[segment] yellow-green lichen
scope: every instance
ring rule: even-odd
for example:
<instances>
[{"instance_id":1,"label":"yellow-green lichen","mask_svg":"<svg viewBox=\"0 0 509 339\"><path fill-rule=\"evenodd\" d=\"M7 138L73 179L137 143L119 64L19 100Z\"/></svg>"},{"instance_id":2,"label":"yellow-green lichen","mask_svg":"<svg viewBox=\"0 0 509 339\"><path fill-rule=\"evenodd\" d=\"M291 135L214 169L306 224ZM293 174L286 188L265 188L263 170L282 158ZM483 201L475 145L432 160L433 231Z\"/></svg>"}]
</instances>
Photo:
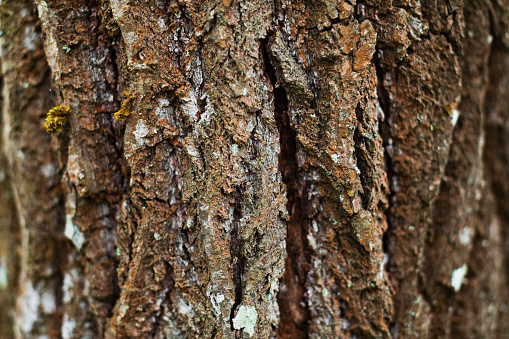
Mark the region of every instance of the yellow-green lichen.
<instances>
[{"instance_id":1,"label":"yellow-green lichen","mask_svg":"<svg viewBox=\"0 0 509 339\"><path fill-rule=\"evenodd\" d=\"M114 115L115 120L120 121L125 121L126 119L130 114L129 109L135 99L135 95L131 95L128 91L124 91L122 95L126 97L119 111L115 112Z\"/></svg>"},{"instance_id":2,"label":"yellow-green lichen","mask_svg":"<svg viewBox=\"0 0 509 339\"><path fill-rule=\"evenodd\" d=\"M47 132L51 134L58 133L62 132L63 126L67 123L69 114L71 113L70 107L64 106L56 106L47 113L47 117L44 126Z\"/></svg>"},{"instance_id":3,"label":"yellow-green lichen","mask_svg":"<svg viewBox=\"0 0 509 339\"><path fill-rule=\"evenodd\" d=\"M454 106L450 104L450 105L445 106L444 108L445 112L449 115L452 116L454 108Z\"/></svg>"}]
</instances>

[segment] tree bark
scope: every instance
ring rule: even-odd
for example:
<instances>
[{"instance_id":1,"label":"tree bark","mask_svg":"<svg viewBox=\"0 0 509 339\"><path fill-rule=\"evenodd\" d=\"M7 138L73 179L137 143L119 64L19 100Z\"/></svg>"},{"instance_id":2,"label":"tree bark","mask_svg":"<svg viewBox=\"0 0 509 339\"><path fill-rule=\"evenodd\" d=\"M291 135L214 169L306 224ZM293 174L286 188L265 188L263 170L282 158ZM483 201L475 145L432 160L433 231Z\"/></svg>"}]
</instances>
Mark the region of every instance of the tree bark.
<instances>
[{"instance_id":1,"label":"tree bark","mask_svg":"<svg viewBox=\"0 0 509 339\"><path fill-rule=\"evenodd\" d=\"M509 2L505 0L369 0L263 1L5 0L0 4L1 24L0 281L0 338L505 338L509 332L509 140ZM56 106L68 106L71 112L61 133L50 135L43 129L47 111Z\"/></svg>"}]
</instances>

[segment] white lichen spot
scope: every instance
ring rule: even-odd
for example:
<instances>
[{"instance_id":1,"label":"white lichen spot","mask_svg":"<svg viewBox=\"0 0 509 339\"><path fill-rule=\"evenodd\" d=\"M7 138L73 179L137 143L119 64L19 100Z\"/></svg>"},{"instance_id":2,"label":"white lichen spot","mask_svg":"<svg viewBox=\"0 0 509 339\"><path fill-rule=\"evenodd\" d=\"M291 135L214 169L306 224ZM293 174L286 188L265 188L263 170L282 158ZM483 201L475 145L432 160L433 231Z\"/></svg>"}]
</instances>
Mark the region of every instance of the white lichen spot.
<instances>
[{"instance_id":1,"label":"white lichen spot","mask_svg":"<svg viewBox=\"0 0 509 339\"><path fill-rule=\"evenodd\" d=\"M279 280L276 278L272 280L271 283L268 296L268 299L273 299L276 294L279 290Z\"/></svg>"},{"instance_id":2,"label":"white lichen spot","mask_svg":"<svg viewBox=\"0 0 509 339\"><path fill-rule=\"evenodd\" d=\"M71 293L70 289L73 285L73 283L71 275L68 273L67 272L64 276L62 290L63 293L62 300L65 303L67 303L71 301Z\"/></svg>"},{"instance_id":3,"label":"white lichen spot","mask_svg":"<svg viewBox=\"0 0 509 339\"><path fill-rule=\"evenodd\" d=\"M308 233L306 237L307 237L308 242L312 249L316 249L316 241L312 234L310 233Z\"/></svg>"},{"instance_id":4,"label":"white lichen spot","mask_svg":"<svg viewBox=\"0 0 509 339\"><path fill-rule=\"evenodd\" d=\"M252 306L247 306L241 305L237 314L233 320L233 327L238 330L244 329L242 330L248 334L250 338L254 333L258 315L255 308Z\"/></svg>"},{"instance_id":5,"label":"white lichen spot","mask_svg":"<svg viewBox=\"0 0 509 339\"><path fill-rule=\"evenodd\" d=\"M187 304L185 300L182 298L180 298L178 304L178 312L184 315L186 315L190 317L191 319L194 315L194 311L193 308L191 304Z\"/></svg>"},{"instance_id":6,"label":"white lichen spot","mask_svg":"<svg viewBox=\"0 0 509 339\"><path fill-rule=\"evenodd\" d=\"M338 154L332 154L331 157L332 161L337 164L339 163L339 158L340 158Z\"/></svg>"},{"instance_id":7,"label":"white lichen spot","mask_svg":"<svg viewBox=\"0 0 509 339\"><path fill-rule=\"evenodd\" d=\"M318 233L318 225L317 221L313 219L312 223L313 231L316 233Z\"/></svg>"},{"instance_id":8,"label":"white lichen spot","mask_svg":"<svg viewBox=\"0 0 509 339\"><path fill-rule=\"evenodd\" d=\"M138 69L146 67L146 65L144 64L139 64L138 61L133 62L133 60L132 60L135 55L139 50L137 50L137 46L139 45L139 36L133 31L121 30L122 32L122 37L124 38L128 60L128 65L130 66Z\"/></svg>"},{"instance_id":9,"label":"white lichen spot","mask_svg":"<svg viewBox=\"0 0 509 339\"><path fill-rule=\"evenodd\" d=\"M154 235L153 235L155 240L157 241L161 239L161 236L156 232L155 231Z\"/></svg>"},{"instance_id":10,"label":"white lichen spot","mask_svg":"<svg viewBox=\"0 0 509 339\"><path fill-rule=\"evenodd\" d=\"M114 0L110 2L110 4L111 8L114 19L118 22L122 22L123 17L125 12L126 13L129 9L129 5L128 1L116 0Z\"/></svg>"},{"instance_id":11,"label":"white lichen spot","mask_svg":"<svg viewBox=\"0 0 509 339\"><path fill-rule=\"evenodd\" d=\"M193 123L196 122L199 111L198 103L194 91L189 91L188 96L182 99L182 104L181 106L184 114L188 116L189 120Z\"/></svg>"},{"instance_id":12,"label":"white lichen spot","mask_svg":"<svg viewBox=\"0 0 509 339\"><path fill-rule=\"evenodd\" d=\"M464 277L466 276L468 268L466 264L463 265L463 266L454 270L452 274L451 281L451 285L457 293L458 290L459 291L463 283Z\"/></svg>"},{"instance_id":13,"label":"white lichen spot","mask_svg":"<svg viewBox=\"0 0 509 339\"><path fill-rule=\"evenodd\" d=\"M142 119L139 119L134 132L135 137L136 141L136 144L139 146L143 145L143 138L147 136L149 132L149 130L147 126L144 123Z\"/></svg>"},{"instance_id":14,"label":"white lichen spot","mask_svg":"<svg viewBox=\"0 0 509 339\"><path fill-rule=\"evenodd\" d=\"M159 99L158 104L158 106L155 111L156 114L159 119L167 119L169 115L171 112L170 102L168 99L164 98L163 99Z\"/></svg>"},{"instance_id":15,"label":"white lichen spot","mask_svg":"<svg viewBox=\"0 0 509 339\"><path fill-rule=\"evenodd\" d=\"M34 288L30 280L27 280L25 284L25 289L21 306L22 322L20 326L22 331L25 333L29 333L32 331L34 323L39 319L38 309L40 304L40 296Z\"/></svg>"},{"instance_id":16,"label":"white lichen spot","mask_svg":"<svg viewBox=\"0 0 509 339\"><path fill-rule=\"evenodd\" d=\"M129 305L125 304L124 304L119 307L119 317L122 318L124 317L126 313L129 308Z\"/></svg>"},{"instance_id":17,"label":"white lichen spot","mask_svg":"<svg viewBox=\"0 0 509 339\"><path fill-rule=\"evenodd\" d=\"M79 181L84 179L85 177L80 167L79 162L79 155L75 153L76 154L70 154L68 158L67 171L70 181L77 186L79 185ZM71 149L75 150L74 149L73 146Z\"/></svg>"},{"instance_id":18,"label":"white lichen spot","mask_svg":"<svg viewBox=\"0 0 509 339\"><path fill-rule=\"evenodd\" d=\"M48 178L54 175L55 173L55 167L54 165L50 163L50 164L43 165L40 170L41 174L46 178Z\"/></svg>"},{"instance_id":19,"label":"white lichen spot","mask_svg":"<svg viewBox=\"0 0 509 339\"><path fill-rule=\"evenodd\" d=\"M47 314L53 313L56 309L56 302L54 294L49 291L46 291L42 294L41 299L41 304L43 312Z\"/></svg>"},{"instance_id":20,"label":"white lichen spot","mask_svg":"<svg viewBox=\"0 0 509 339\"><path fill-rule=\"evenodd\" d=\"M231 149L232 155L236 156L238 153L238 149L239 149L237 144L232 144Z\"/></svg>"},{"instance_id":21,"label":"white lichen spot","mask_svg":"<svg viewBox=\"0 0 509 339\"><path fill-rule=\"evenodd\" d=\"M7 268L6 262L3 257L0 261L0 289L4 289L8 287L8 283Z\"/></svg>"},{"instance_id":22,"label":"white lichen spot","mask_svg":"<svg viewBox=\"0 0 509 339\"><path fill-rule=\"evenodd\" d=\"M384 258L381 262L380 264L379 271L377 274L377 279L378 281L382 281L383 279L384 273L385 259L385 255L384 253Z\"/></svg>"},{"instance_id":23,"label":"white lichen spot","mask_svg":"<svg viewBox=\"0 0 509 339\"><path fill-rule=\"evenodd\" d=\"M408 19L408 23L410 35L415 39L419 41L420 40L420 36L425 33L428 29L427 25L423 24L423 23L419 18L412 16L411 15Z\"/></svg>"},{"instance_id":24,"label":"white lichen spot","mask_svg":"<svg viewBox=\"0 0 509 339\"><path fill-rule=\"evenodd\" d=\"M459 116L459 111L455 109L453 109L451 115L451 122L453 126L455 126L458 120Z\"/></svg>"},{"instance_id":25,"label":"white lichen spot","mask_svg":"<svg viewBox=\"0 0 509 339\"><path fill-rule=\"evenodd\" d=\"M64 233L65 236L72 241L79 251L82 247L85 239L84 235L81 231L77 226L73 224L72 220L72 216L68 214L67 216L66 214L66 223Z\"/></svg>"},{"instance_id":26,"label":"white lichen spot","mask_svg":"<svg viewBox=\"0 0 509 339\"><path fill-rule=\"evenodd\" d=\"M73 337L73 332L76 325L76 323L74 320L70 319L69 318L67 314L64 314L62 322L61 333L61 335L63 339L69 339Z\"/></svg>"},{"instance_id":27,"label":"white lichen spot","mask_svg":"<svg viewBox=\"0 0 509 339\"><path fill-rule=\"evenodd\" d=\"M469 227L464 227L459 233L459 242L463 245L469 245L471 241L473 233L473 229Z\"/></svg>"},{"instance_id":28,"label":"white lichen spot","mask_svg":"<svg viewBox=\"0 0 509 339\"><path fill-rule=\"evenodd\" d=\"M224 295L220 294L215 294L217 295L210 295L210 299L213 307L217 316L221 315L220 303L225 300L225 299Z\"/></svg>"},{"instance_id":29,"label":"white lichen spot","mask_svg":"<svg viewBox=\"0 0 509 339\"><path fill-rule=\"evenodd\" d=\"M163 18L159 18L158 20L158 24L160 29L163 30L165 26L165 22Z\"/></svg>"},{"instance_id":30,"label":"white lichen spot","mask_svg":"<svg viewBox=\"0 0 509 339\"><path fill-rule=\"evenodd\" d=\"M26 48L30 51L35 51L38 38L38 34L35 31L33 26L26 26L24 30L24 35L23 44L25 48Z\"/></svg>"},{"instance_id":31,"label":"white lichen spot","mask_svg":"<svg viewBox=\"0 0 509 339\"><path fill-rule=\"evenodd\" d=\"M17 154L17 158L21 160L25 160L26 157L25 156L24 152L22 150L18 150L16 154Z\"/></svg>"}]
</instances>

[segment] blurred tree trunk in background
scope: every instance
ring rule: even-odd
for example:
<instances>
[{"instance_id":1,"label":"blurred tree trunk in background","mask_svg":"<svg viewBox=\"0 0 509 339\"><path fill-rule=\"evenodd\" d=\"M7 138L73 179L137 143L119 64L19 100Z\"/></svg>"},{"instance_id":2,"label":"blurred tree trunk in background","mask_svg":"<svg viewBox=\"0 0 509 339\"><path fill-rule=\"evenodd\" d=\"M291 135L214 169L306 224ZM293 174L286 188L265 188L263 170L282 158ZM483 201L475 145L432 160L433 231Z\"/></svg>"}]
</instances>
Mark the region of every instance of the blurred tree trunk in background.
<instances>
[{"instance_id":1,"label":"blurred tree trunk in background","mask_svg":"<svg viewBox=\"0 0 509 339\"><path fill-rule=\"evenodd\" d=\"M232 0L162 1L111 0L3 0L0 6L1 21L0 258L0 338L506 338L509 334L509 4L508 0L309 0L241 1ZM47 111L58 105L70 106L69 121L60 134L48 135L43 127ZM130 113L125 122L113 120L121 106Z\"/></svg>"}]
</instances>

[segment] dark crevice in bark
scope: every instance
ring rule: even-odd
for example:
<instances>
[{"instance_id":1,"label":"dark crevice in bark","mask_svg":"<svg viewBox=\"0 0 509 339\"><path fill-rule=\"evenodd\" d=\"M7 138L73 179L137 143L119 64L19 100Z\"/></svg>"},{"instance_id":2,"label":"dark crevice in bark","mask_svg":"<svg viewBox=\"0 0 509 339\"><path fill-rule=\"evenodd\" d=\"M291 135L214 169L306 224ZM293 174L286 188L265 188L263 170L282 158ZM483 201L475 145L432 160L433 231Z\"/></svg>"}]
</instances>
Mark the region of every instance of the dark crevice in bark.
<instances>
[{"instance_id":1,"label":"dark crevice in bark","mask_svg":"<svg viewBox=\"0 0 509 339\"><path fill-rule=\"evenodd\" d=\"M279 171L287 190L287 208L289 215L287 226L287 236L286 240L287 256L285 263L285 272L281 283L283 287L278 295L278 302L280 310L280 321L278 331L281 338L307 338L309 329L308 322L310 315L305 296L307 275L310 258L306 235L308 222L302 207L302 197L300 191L298 176L297 150L296 131L291 127L289 113L289 104L286 91L277 81L276 72L269 59L267 48L267 41L262 41L261 48L266 76L271 82L273 89L274 116L279 133L280 141L280 151L278 161Z\"/></svg>"},{"instance_id":2,"label":"dark crevice in bark","mask_svg":"<svg viewBox=\"0 0 509 339\"><path fill-rule=\"evenodd\" d=\"M384 269L387 274L389 282L392 281L390 261L391 251L391 244L390 231L396 228L395 217L392 210L394 205L394 197L395 193L393 183L395 176L390 151L392 146L392 142L390 130L391 112L392 103L391 102L391 97L388 87L391 85L384 83L384 78L388 72L383 68L383 55L378 47L373 60L377 78L377 96L380 112L383 116L378 116L379 122L379 133L382 139L384 152L383 161L383 168L387 176L389 193L387 199L388 205L384 212L388 227L382 236L382 244L384 255ZM390 323L390 327L391 335L396 329L395 316ZM396 295L392 294L393 303Z\"/></svg>"},{"instance_id":3,"label":"dark crevice in bark","mask_svg":"<svg viewBox=\"0 0 509 339\"><path fill-rule=\"evenodd\" d=\"M233 320L235 316L235 311L242 302L243 296L243 276L246 263L246 258L242 255L243 250L242 246L243 242L240 238L239 233L239 227L242 216L241 210L242 206L242 193L239 187L234 194L236 195L233 217L231 237L230 257L231 257L233 268L233 279L235 290L235 301L230 313L230 324L232 331L235 331L233 324Z\"/></svg>"},{"instance_id":4,"label":"dark crevice in bark","mask_svg":"<svg viewBox=\"0 0 509 339\"><path fill-rule=\"evenodd\" d=\"M362 22L366 19L367 13L367 8L365 3L363 2L365 1L357 1L356 8L354 15L354 16L360 23Z\"/></svg>"},{"instance_id":5,"label":"dark crevice in bark","mask_svg":"<svg viewBox=\"0 0 509 339\"><path fill-rule=\"evenodd\" d=\"M359 104L355 110L358 124L355 130L354 135L354 141L356 164L361 173L359 176L361 181L362 191L361 197L363 208L367 210L369 207L371 196L372 177L369 172L370 167L367 160L367 156L366 152L369 152L371 148L368 141L362 134L363 115L362 108Z\"/></svg>"},{"instance_id":6,"label":"dark crevice in bark","mask_svg":"<svg viewBox=\"0 0 509 339\"><path fill-rule=\"evenodd\" d=\"M112 141L113 146L117 149L118 154L120 155L118 161L122 174L122 187L119 188L119 195L115 197L115 205L120 211L120 205L122 201L122 196L128 193L130 176L129 170L125 159L123 156L124 145L123 138L125 130L125 124L122 124L120 128L116 132ZM122 105L117 95L120 82L120 74L117 63L117 52L111 41L108 49L111 56L111 63L114 76L113 75L114 82L110 84L113 93L115 93L115 101L119 104L118 109ZM120 290L118 275L115 273L113 282L114 286L114 293L111 297L110 303L111 307L109 311L109 316L111 316L113 309L120 297L121 288ZM120 264L118 256L114 255L113 258L113 268L114 272L117 272ZM115 231L115 238L118 238L119 220L116 220ZM112 127L115 128L115 122L110 114L110 119L112 119ZM114 247L115 254L117 250L117 242L115 242Z\"/></svg>"},{"instance_id":7,"label":"dark crevice in bark","mask_svg":"<svg viewBox=\"0 0 509 339\"><path fill-rule=\"evenodd\" d=\"M116 47L121 37L118 33L118 27L113 19L109 0L101 7L98 3L93 3L97 10L98 17L97 32L95 36L99 39L101 35L106 34L108 45L107 50L110 56L110 64L113 75L111 82L106 79L108 88L114 96L114 100L117 105L118 110L122 103L122 98L118 96L122 85L122 79L118 64L117 49ZM115 210L120 211L123 198L130 190L130 170L124 157L124 136L126 124L116 122L113 117L113 112L107 112L108 115L105 120L109 123L112 132L108 134L109 143L116 149L117 163L118 169L121 173L121 185L113 195L108 194L106 197L106 203L112 206ZM108 318L113 315L113 310L120 297L121 289L119 277L117 273L120 266L120 259L116 254L118 247L118 240L114 244L113 253L109 253L109 257L112 262L113 277L112 275L113 294L109 296L106 302L108 306ZM109 231L113 233L114 238L118 239L119 229L122 224L118 217L112 216L115 220L113 228ZM129 250L129 256L132 256L132 241Z\"/></svg>"},{"instance_id":8,"label":"dark crevice in bark","mask_svg":"<svg viewBox=\"0 0 509 339\"><path fill-rule=\"evenodd\" d=\"M379 120L379 133L382 138L384 151L383 165L387 176L390 192L388 198L388 203L389 205L385 211L385 213L388 225L388 229L394 229L394 218L391 211L393 204L394 191L391 183L394 179L393 166L389 150L392 145L390 139L390 123L391 105L390 94L384 82L385 71L382 66L382 60L378 59L381 54L377 51L374 63L376 68L377 82L377 99L383 114L383 120ZM388 232L385 232L383 236L383 247L384 253L390 255L389 250L389 241ZM388 261L385 266L385 270L390 273Z\"/></svg>"}]
</instances>

